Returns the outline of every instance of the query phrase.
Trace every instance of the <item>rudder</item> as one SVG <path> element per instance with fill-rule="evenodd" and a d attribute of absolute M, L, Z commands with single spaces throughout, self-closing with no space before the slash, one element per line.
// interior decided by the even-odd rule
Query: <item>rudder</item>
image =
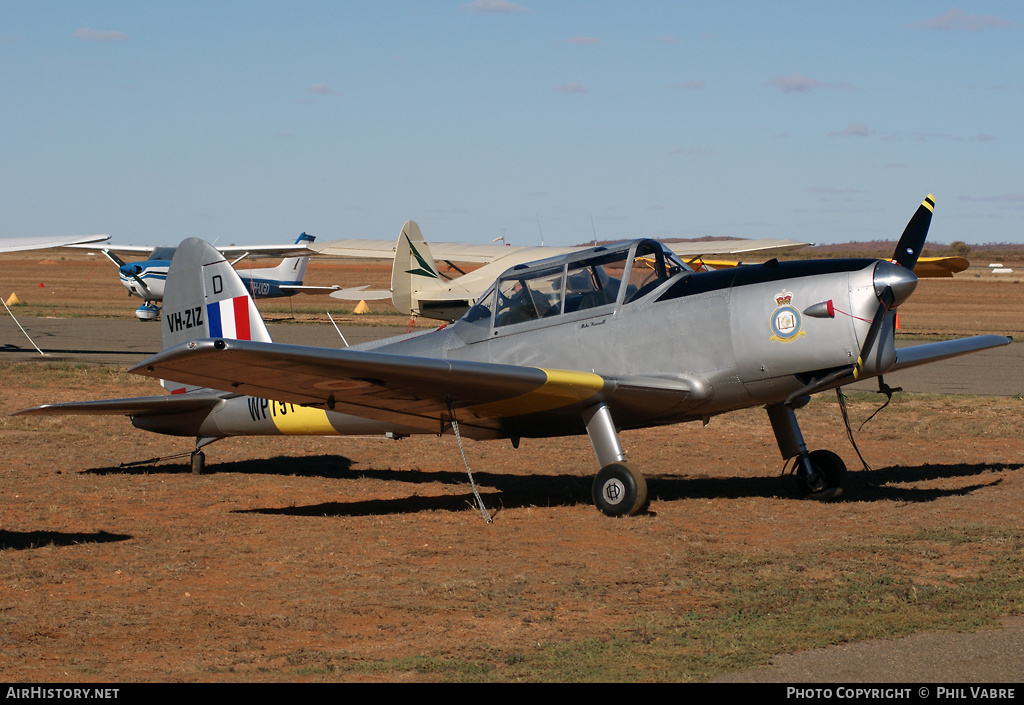
<path fill-rule="evenodd" d="M 443 290 L 442 280 L 433 258 L 417 224 L 409 219 L 403 226 L 396 247 L 391 284 L 393 304 L 398 311 L 406 314 L 419 313 L 412 292 Z"/>

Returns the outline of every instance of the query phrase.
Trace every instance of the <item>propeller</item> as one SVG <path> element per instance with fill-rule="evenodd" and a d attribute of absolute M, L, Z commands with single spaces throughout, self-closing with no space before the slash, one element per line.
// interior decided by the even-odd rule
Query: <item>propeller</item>
<path fill-rule="evenodd" d="M 875 343 L 888 312 L 907 299 L 916 286 L 917 278 L 912 271 L 917 262 L 926 239 L 934 208 L 934 197 L 929 194 L 921 204 L 907 225 L 889 262 L 881 261 L 875 265 L 874 286 L 879 305 L 873 316 L 856 362 L 851 368 L 843 368 L 814 381 L 789 395 L 785 404 L 790 405 L 804 397 L 851 376 L 856 380 L 860 378 L 867 357 Z"/>
<path fill-rule="evenodd" d="M 879 305 L 873 317 L 859 355 L 852 372 L 854 379 L 859 379 L 864 363 L 864 359 L 873 346 L 885 317 L 895 301 L 895 295 L 891 286 L 885 286 L 879 297 Z"/>
<path fill-rule="evenodd" d="M 122 265 L 121 268 L 122 273 L 135 280 L 147 297 L 150 293 L 149 288 L 139 275 L 136 268 L 133 263 L 132 265 Z"/>
<path fill-rule="evenodd" d="M 930 193 L 923 201 L 907 225 L 898 242 L 890 263 L 902 267 L 905 272 L 877 265 L 875 275 L 875 285 L 879 303 L 870 325 L 853 371 L 853 379 L 858 379 L 862 371 L 865 359 L 875 342 L 887 313 L 909 296 L 916 284 L 916 277 L 912 273 L 925 243 L 935 205 L 934 198 Z M 895 289 L 899 289 L 899 297 Z"/>

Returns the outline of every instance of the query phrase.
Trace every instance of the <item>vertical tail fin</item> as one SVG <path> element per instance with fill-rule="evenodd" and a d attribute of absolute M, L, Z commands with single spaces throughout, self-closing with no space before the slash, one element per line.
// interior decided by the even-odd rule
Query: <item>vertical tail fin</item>
<path fill-rule="evenodd" d="M 417 224 L 410 220 L 405 222 L 397 242 L 393 267 L 391 287 L 393 304 L 400 312 L 408 314 L 419 313 L 418 296 L 414 296 L 414 292 L 444 290 L 441 278 L 433 258 Z"/>
<path fill-rule="evenodd" d="M 271 342 L 271 337 L 252 299 L 239 276 L 219 251 L 201 239 L 191 238 L 185 240 L 178 246 L 168 271 L 162 313 L 162 347 L 165 349 L 190 340 L 206 338 L 227 338 Z M 194 387 L 164 381 L 163 385 L 173 393 L 179 393 Z"/>
<path fill-rule="evenodd" d="M 309 254 L 284 258 L 281 263 L 274 267 L 251 268 L 242 271 L 243 281 L 247 277 L 251 282 L 254 278 L 263 281 L 269 281 L 273 283 L 272 290 L 276 290 L 280 285 L 302 285 L 309 261 Z M 315 242 L 315 237 L 302 232 L 294 244 L 305 244 Z M 261 297 L 269 295 L 262 291 L 256 292 Z"/>

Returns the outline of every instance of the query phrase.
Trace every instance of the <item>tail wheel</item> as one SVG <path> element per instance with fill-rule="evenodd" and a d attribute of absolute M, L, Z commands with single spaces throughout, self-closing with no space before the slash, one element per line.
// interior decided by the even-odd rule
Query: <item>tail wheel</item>
<path fill-rule="evenodd" d="M 834 500 L 841 496 L 845 483 L 846 467 L 839 455 L 827 450 L 818 450 L 810 453 L 808 459 L 813 469 L 818 476 L 818 480 L 813 487 L 809 484 L 807 473 L 802 463 L 798 464 L 797 479 L 801 493 L 807 498 L 825 502 Z"/>
<path fill-rule="evenodd" d="M 647 488 L 645 479 L 640 473 L 624 463 L 611 463 L 600 470 L 593 483 L 592 492 L 593 500 L 598 509 L 608 516 L 631 516 L 640 512 L 647 504 Z"/>

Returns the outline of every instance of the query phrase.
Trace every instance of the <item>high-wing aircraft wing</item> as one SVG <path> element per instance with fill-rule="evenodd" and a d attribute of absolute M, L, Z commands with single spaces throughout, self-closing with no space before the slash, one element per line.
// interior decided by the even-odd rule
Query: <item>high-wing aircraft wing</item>
<path fill-rule="evenodd" d="M 338 256 L 393 259 L 392 285 L 390 290 L 368 290 L 365 286 L 339 290 L 330 295 L 335 298 L 352 301 L 391 298 L 394 306 L 403 313 L 450 321 L 459 318 L 476 300 L 502 271 L 527 262 L 591 250 L 593 246 L 548 247 L 485 245 L 442 243 L 427 245 L 415 221 L 406 221 L 396 242 L 376 240 L 338 240 L 319 245 L 311 245 L 323 254 Z M 737 240 L 665 243 L 668 248 L 685 260 L 691 260 L 703 255 L 738 255 L 756 252 L 766 255 L 806 246 L 810 244 L 793 240 Z M 436 261 L 445 261 L 462 275 L 452 278 L 441 274 Z M 454 262 L 482 264 L 480 268 L 467 273 L 455 266 Z"/>
<path fill-rule="evenodd" d="M 920 257 L 912 270 L 918 278 L 951 278 L 956 273 L 962 272 L 970 266 L 967 259 L 960 257 Z M 730 268 L 746 264 L 754 264 L 759 262 L 746 262 L 731 260 L 722 260 L 700 257 L 699 260 L 694 260 L 690 262 L 693 266 L 702 265 L 713 270 Z"/>
<path fill-rule="evenodd" d="M 110 235 L 84 235 L 82 236 L 54 237 L 47 236 L 29 237 L 0 238 L 0 252 L 12 252 L 70 246 L 92 247 L 91 243 L 101 242 L 109 239 Z"/>
<path fill-rule="evenodd" d="M 265 258 L 290 257 L 317 254 L 317 250 L 307 246 L 305 242 L 271 245 L 236 246 L 232 245 L 218 248 L 226 257 L 233 258 L 247 255 L 254 259 Z M 150 256 L 157 248 L 152 246 L 120 245 L 111 244 L 103 246 L 104 251 L 117 254 L 142 255 Z M 79 248 L 90 247 L 87 245 L 74 244 L 69 246 Z M 104 236 L 105 240 L 110 236 Z"/>
<path fill-rule="evenodd" d="M 470 263 L 490 263 L 500 259 L 506 262 L 506 266 L 588 249 L 591 245 L 564 247 L 540 246 L 510 246 L 485 244 L 447 243 L 430 243 L 430 251 L 437 260 Z M 733 255 L 757 252 L 765 254 L 787 251 L 808 246 L 813 243 L 782 239 L 732 240 L 664 243 L 679 256 L 689 257 L 700 255 Z M 324 255 L 360 258 L 391 259 L 396 255 L 397 242 L 384 240 L 336 240 L 312 245 L 311 248 Z"/>
<path fill-rule="evenodd" d="M 969 261 L 962 257 L 921 257 L 918 261 L 913 270 L 916 276 L 920 278 L 951 278 L 955 274 L 966 270 L 970 265 Z"/>

